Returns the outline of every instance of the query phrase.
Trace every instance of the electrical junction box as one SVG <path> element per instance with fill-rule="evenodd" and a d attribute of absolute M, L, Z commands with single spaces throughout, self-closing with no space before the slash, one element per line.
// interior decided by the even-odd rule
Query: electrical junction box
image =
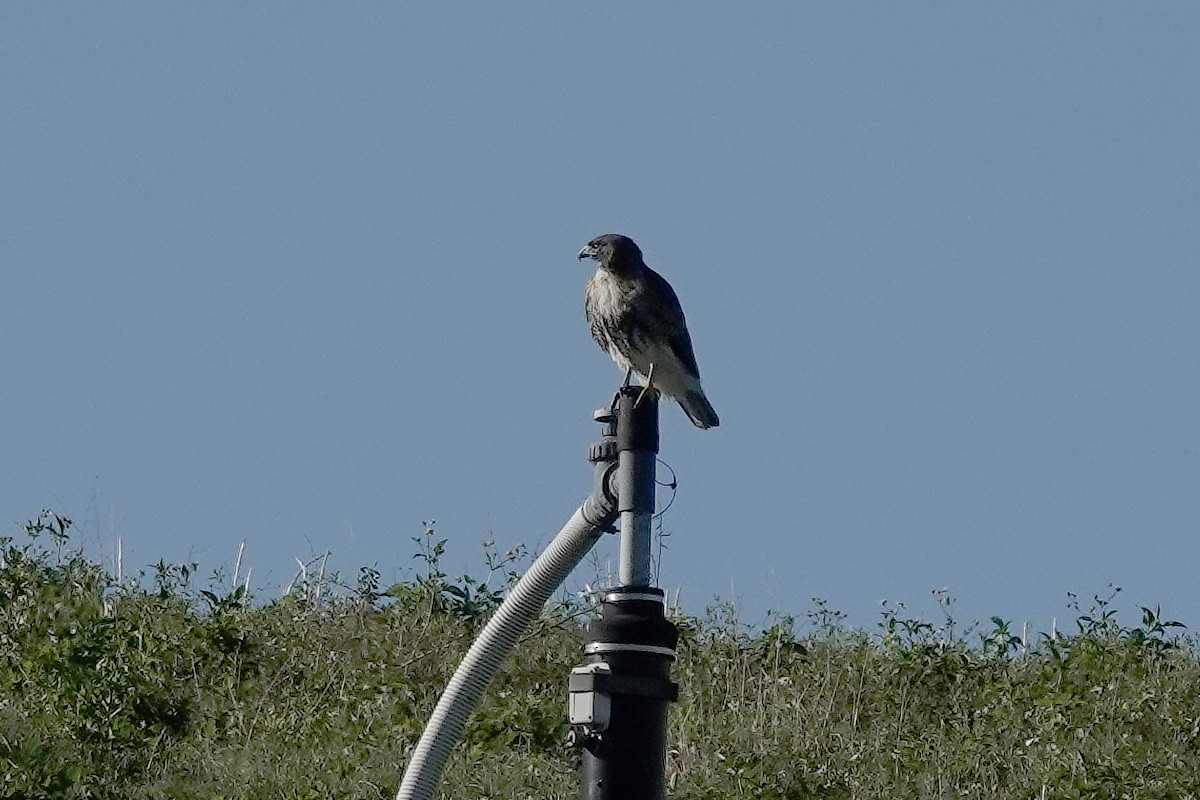
<path fill-rule="evenodd" d="M 569 680 L 569 721 L 571 725 L 583 726 L 590 732 L 600 732 L 607 729 L 611 714 L 611 695 L 600 687 L 604 684 L 606 678 L 611 675 L 611 667 L 606 663 L 599 662 L 573 668 Z"/>

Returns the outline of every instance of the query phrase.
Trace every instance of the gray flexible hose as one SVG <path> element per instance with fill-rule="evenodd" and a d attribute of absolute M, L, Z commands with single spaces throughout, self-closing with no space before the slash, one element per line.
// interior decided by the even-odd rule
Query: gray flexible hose
<path fill-rule="evenodd" d="M 396 796 L 397 800 L 431 800 L 447 759 L 484 690 L 531 621 L 538 616 L 545 603 L 599 538 L 617 512 L 603 500 L 591 495 L 575 513 L 511 591 L 469 650 L 447 685 L 414 751 Z"/>

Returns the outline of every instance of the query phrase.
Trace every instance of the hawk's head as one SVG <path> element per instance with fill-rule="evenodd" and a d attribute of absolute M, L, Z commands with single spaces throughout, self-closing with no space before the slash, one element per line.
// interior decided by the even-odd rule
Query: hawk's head
<path fill-rule="evenodd" d="M 593 239 L 578 252 L 578 259 L 590 258 L 596 261 L 599 267 L 619 271 L 634 269 L 642 264 L 642 251 L 632 239 L 620 234 L 604 234 Z"/>

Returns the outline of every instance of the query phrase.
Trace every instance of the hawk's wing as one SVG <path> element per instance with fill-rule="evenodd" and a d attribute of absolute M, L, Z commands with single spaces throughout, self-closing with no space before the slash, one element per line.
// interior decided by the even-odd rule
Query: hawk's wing
<path fill-rule="evenodd" d="M 667 341 L 672 351 L 692 376 L 699 378 L 699 371 L 684 314 L 676 294 L 668 282 L 656 272 L 647 266 L 644 270 L 645 276 L 645 296 L 650 302 L 646 303 L 654 333 Z"/>

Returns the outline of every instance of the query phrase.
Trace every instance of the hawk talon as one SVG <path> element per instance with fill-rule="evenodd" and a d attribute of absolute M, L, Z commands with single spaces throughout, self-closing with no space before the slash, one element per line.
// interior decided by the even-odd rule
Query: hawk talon
<path fill-rule="evenodd" d="M 656 395 L 660 393 L 658 389 L 653 389 L 649 386 L 647 386 L 642 388 L 642 390 L 639 394 L 634 403 L 634 408 L 637 409 L 642 400 L 648 392 L 653 391 Z"/>
<path fill-rule="evenodd" d="M 646 382 L 634 403 L 634 409 L 638 408 L 646 394 L 652 389 L 655 365 L 653 361 L 651 363 Z"/>

